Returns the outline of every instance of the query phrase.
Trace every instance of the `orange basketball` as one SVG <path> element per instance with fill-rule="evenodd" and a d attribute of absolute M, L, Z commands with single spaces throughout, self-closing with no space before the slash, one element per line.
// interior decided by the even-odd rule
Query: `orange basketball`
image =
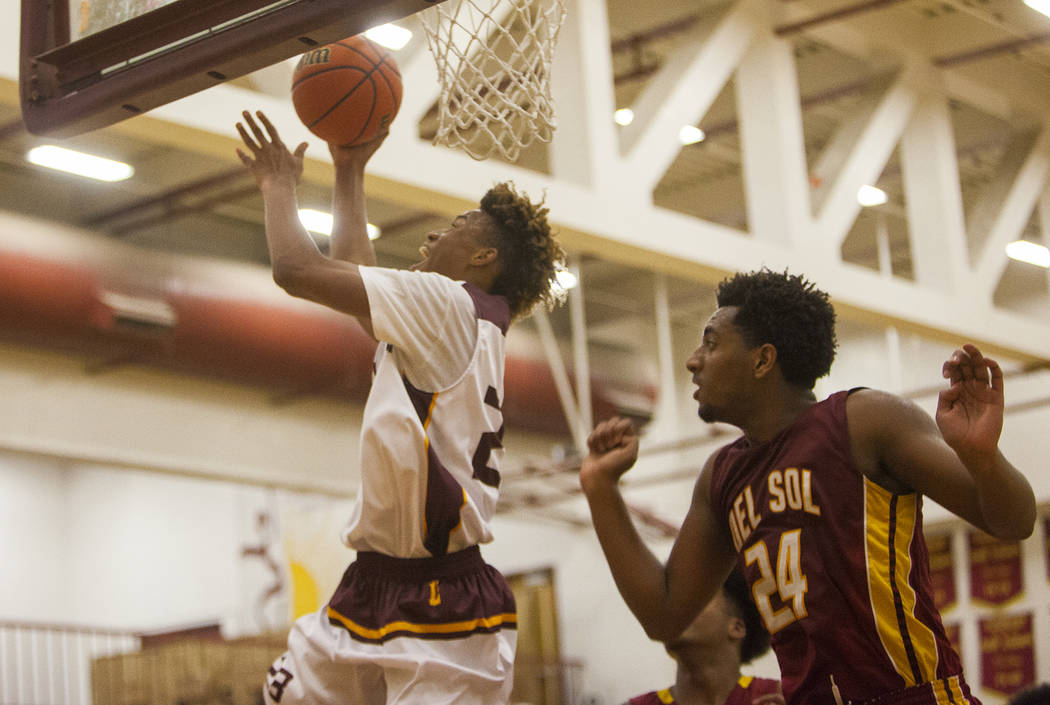
<path fill-rule="evenodd" d="M 327 142 L 343 146 L 350 146 L 369 141 L 389 126 L 398 111 L 403 93 L 400 72 L 389 51 L 360 34 L 308 52 L 302 56 L 293 74 L 292 99 L 297 115 L 311 132 Z"/>

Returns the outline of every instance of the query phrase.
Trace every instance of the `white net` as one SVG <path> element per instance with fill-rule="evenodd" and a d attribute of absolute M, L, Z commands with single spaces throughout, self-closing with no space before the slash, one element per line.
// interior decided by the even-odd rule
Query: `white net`
<path fill-rule="evenodd" d="M 536 140 L 549 142 L 556 126 L 550 81 L 550 69 L 558 33 L 565 15 L 564 0 L 448 0 L 420 13 L 429 48 L 436 62 L 441 91 L 438 103 L 438 125 L 434 143 L 461 148 L 476 159 L 484 159 L 498 152 L 509 161 L 515 161 L 522 149 Z"/>

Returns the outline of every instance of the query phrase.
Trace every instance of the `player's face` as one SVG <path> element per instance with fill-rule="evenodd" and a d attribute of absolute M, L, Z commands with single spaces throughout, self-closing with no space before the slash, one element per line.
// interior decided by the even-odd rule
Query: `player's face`
<path fill-rule="evenodd" d="M 737 422 L 740 401 L 745 398 L 752 377 L 750 373 L 750 350 L 733 321 L 738 307 L 723 307 L 716 310 L 705 325 L 700 346 L 694 352 L 687 363 L 687 368 L 692 374 L 692 381 L 698 387 L 692 396 L 698 403 L 698 414 L 703 421 L 710 422 L 719 421 L 733 423 Z"/>
<path fill-rule="evenodd" d="M 457 216 L 447 228 L 432 231 L 427 234 L 425 244 L 419 249 L 424 259 L 410 267 L 414 270 L 437 272 L 455 279 L 462 279 L 472 256 L 480 248 L 486 246 L 486 227 L 488 223 L 488 216 L 480 210 L 472 210 Z"/>

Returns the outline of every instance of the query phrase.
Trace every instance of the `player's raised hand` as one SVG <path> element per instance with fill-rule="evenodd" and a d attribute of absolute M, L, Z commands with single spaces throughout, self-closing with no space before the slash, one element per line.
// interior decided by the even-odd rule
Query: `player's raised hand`
<path fill-rule="evenodd" d="M 293 154 L 285 145 L 276 129 L 261 110 L 256 113 L 260 126 L 248 111 L 242 111 L 245 125 L 238 121 L 236 128 L 250 155 L 238 147 L 237 153 L 242 162 L 251 172 L 258 186 L 263 190 L 271 186 L 295 187 L 299 182 L 303 169 L 303 159 L 307 146 L 306 142 L 299 144 Z"/>
<path fill-rule="evenodd" d="M 376 137 L 369 141 L 357 145 L 341 146 L 334 143 L 327 144 L 335 166 L 357 167 L 363 170 L 365 164 L 380 147 L 389 134 L 389 130 L 382 130 Z"/>
<path fill-rule="evenodd" d="M 1002 429 L 1004 409 L 1003 374 L 997 362 L 984 356 L 976 346 L 967 343 L 944 363 L 942 373 L 950 382 L 949 388 L 940 392 L 936 417 L 937 424 L 945 441 L 965 461 L 981 462 L 994 458 Z"/>
<path fill-rule="evenodd" d="M 587 442 L 589 454 L 583 460 L 580 475 L 580 481 L 585 490 L 591 484 L 602 481 L 615 483 L 627 470 L 631 468 L 637 459 L 639 439 L 634 425 L 630 420 L 614 417 L 598 424 L 588 437 Z"/>

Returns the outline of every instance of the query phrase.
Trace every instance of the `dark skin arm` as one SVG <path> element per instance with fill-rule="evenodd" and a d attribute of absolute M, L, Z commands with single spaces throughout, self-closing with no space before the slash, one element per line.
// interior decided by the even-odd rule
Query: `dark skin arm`
<path fill-rule="evenodd" d="M 277 131 L 263 113 L 257 113 L 257 120 L 245 110 L 244 121 L 236 126 L 247 151 L 238 148 L 238 156 L 252 174 L 264 198 L 267 238 L 274 281 L 293 296 L 309 300 L 358 318 L 371 335 L 370 309 L 366 291 L 356 262 L 328 257 L 321 253 L 299 220 L 296 188 L 301 177 L 307 143 L 300 143 L 293 153 L 283 143 Z M 378 146 L 378 140 L 362 148 L 350 158 L 356 164 L 348 169 L 363 171 L 364 164 Z M 352 238 L 357 228 L 351 224 L 345 228 L 351 233 L 343 239 Z M 359 200 L 363 201 L 363 186 L 357 181 Z M 360 225 L 363 232 L 363 206 Z M 340 220 L 337 212 L 337 227 Z"/>
<path fill-rule="evenodd" d="M 1022 540 L 1032 534 L 1035 518 L 1035 498 L 1028 480 L 999 452 L 998 443 L 1003 421 L 1003 377 L 997 362 L 983 356 L 975 346 L 966 345 L 944 363 L 943 374 L 951 384 L 940 394 L 935 421 L 914 404 L 893 395 L 872 390 L 859 391 L 851 395 L 846 405 L 854 458 L 862 472 L 893 493 L 920 492 L 983 531 L 1002 540 Z"/>
<path fill-rule="evenodd" d="M 666 641 L 678 636 L 721 587 L 735 560 L 735 553 L 730 541 L 717 521 L 710 505 L 710 480 L 712 461 L 708 461 L 695 487 L 690 508 L 665 565 L 648 549 L 633 524 L 618 486 L 619 479 L 636 461 L 638 450 L 638 437 L 631 422 L 621 419 L 612 419 L 598 424 L 587 440 L 589 452 L 581 467 L 580 480 L 589 505 L 596 532 L 617 586 L 626 603 L 651 638 Z"/>

